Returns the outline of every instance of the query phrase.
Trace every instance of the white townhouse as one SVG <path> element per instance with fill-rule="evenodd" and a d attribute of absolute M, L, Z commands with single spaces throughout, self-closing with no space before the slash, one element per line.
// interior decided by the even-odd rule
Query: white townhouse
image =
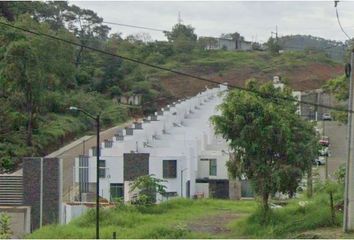
<path fill-rule="evenodd" d="M 100 196 L 110 201 L 118 197 L 124 198 L 124 201 L 129 201 L 131 197 L 129 183 L 139 176 L 151 174 L 158 178 L 165 180 L 167 194 L 163 197 L 176 196 L 191 197 L 199 195 L 225 198 L 229 198 L 229 183 L 226 165 L 229 156 L 227 144 L 222 138 L 216 136 L 210 121 L 210 116 L 218 114 L 216 107 L 222 102 L 224 93 L 227 88 L 224 84 L 216 88 L 208 89 L 194 97 L 167 106 L 141 122 L 137 122 L 128 128 L 118 130 L 114 138 L 106 140 L 101 144 L 100 169 Z M 89 156 L 81 156 L 76 158 L 75 169 L 75 180 L 79 187 L 79 195 L 75 198 L 80 201 L 87 202 L 94 199 L 96 190 L 96 149 L 92 148 L 89 152 Z M 164 200 L 161 195 L 158 200 Z"/>

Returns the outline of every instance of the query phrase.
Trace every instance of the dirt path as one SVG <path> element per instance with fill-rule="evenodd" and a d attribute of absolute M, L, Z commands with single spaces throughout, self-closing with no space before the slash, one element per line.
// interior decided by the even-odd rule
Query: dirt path
<path fill-rule="evenodd" d="M 189 230 L 196 232 L 208 233 L 209 234 L 215 235 L 226 234 L 230 232 L 231 231 L 227 226 L 227 224 L 234 220 L 242 218 L 248 216 L 248 214 L 244 213 L 243 213 L 224 212 L 226 213 L 219 213 L 214 215 L 208 216 L 195 220 L 191 223 L 188 226 Z"/>

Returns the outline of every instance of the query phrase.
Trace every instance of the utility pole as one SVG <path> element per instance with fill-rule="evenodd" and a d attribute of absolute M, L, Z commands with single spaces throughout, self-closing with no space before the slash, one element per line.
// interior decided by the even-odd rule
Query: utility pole
<path fill-rule="evenodd" d="M 100 115 L 98 114 L 95 119 L 96 121 L 96 149 L 97 147 L 96 154 L 96 165 L 97 163 L 96 170 L 96 239 L 98 239 L 100 238 L 99 229 L 100 231 L 99 220 L 99 212 L 100 208 L 99 203 L 99 196 L 100 180 L 99 176 L 100 170 L 100 146 Z"/>
<path fill-rule="evenodd" d="M 99 230 L 100 232 L 99 219 L 99 212 L 100 208 L 99 203 L 99 196 L 100 182 L 99 173 L 100 168 L 99 164 L 100 160 L 100 114 L 97 114 L 97 116 L 95 116 L 84 110 L 80 108 L 73 106 L 71 106 L 68 110 L 81 112 L 84 114 L 95 121 L 96 125 L 96 220 L 96 239 L 100 238 Z"/>
<path fill-rule="evenodd" d="M 178 13 L 178 23 L 179 25 L 182 24 L 183 20 L 182 21 L 180 10 Z"/>
<path fill-rule="evenodd" d="M 343 229 L 345 232 L 349 231 L 354 230 L 354 149 L 353 145 L 354 141 L 354 130 L 353 126 L 354 124 L 354 120 L 351 112 L 353 109 L 354 104 L 353 81 L 353 73 L 354 72 L 350 71 L 350 77 L 349 96 L 348 111 L 349 109 L 348 116 L 348 144 L 347 149 L 348 147 L 348 153 L 346 165 L 345 185 L 344 208 L 344 218 Z M 354 51 L 352 48 L 351 53 L 351 65 L 350 63 L 351 69 L 354 65 Z"/>
<path fill-rule="evenodd" d="M 276 24 L 276 30 L 274 33 L 272 30 L 271 35 L 275 34 L 276 38 L 276 42 L 278 42 L 278 28 Z"/>
<path fill-rule="evenodd" d="M 325 158 L 325 179 L 328 180 L 328 157 L 326 153 Z M 326 128 L 325 121 L 322 117 L 323 129 L 323 136 L 326 136 L 325 133 L 326 135 L 325 126 Z"/>
<path fill-rule="evenodd" d="M 181 171 L 181 197 L 183 197 L 183 173 L 186 169 L 187 171 L 187 168 L 183 169 Z"/>

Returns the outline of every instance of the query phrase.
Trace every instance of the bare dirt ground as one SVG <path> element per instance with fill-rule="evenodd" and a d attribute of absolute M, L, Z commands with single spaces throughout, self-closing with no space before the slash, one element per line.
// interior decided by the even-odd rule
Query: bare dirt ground
<path fill-rule="evenodd" d="M 205 233 L 213 235 L 224 235 L 230 233 L 231 230 L 226 226 L 232 221 L 246 217 L 249 214 L 243 213 L 238 213 L 226 212 L 224 213 L 219 213 L 215 215 L 209 216 L 208 216 L 195 220 L 188 225 L 189 230 L 193 231 L 194 232 L 198 232 Z"/>
<path fill-rule="evenodd" d="M 274 75 L 281 75 L 287 82 L 292 89 L 301 91 L 321 88 L 327 81 L 343 73 L 342 66 L 338 65 L 334 66 L 326 65 L 318 63 L 307 64 L 305 67 L 299 67 L 281 72 L 277 71 L 273 71 L 267 73 L 247 67 L 240 69 L 230 70 L 219 76 L 218 72 L 211 69 L 199 68 L 195 67 L 184 72 L 186 72 L 222 83 L 225 82 L 237 86 L 244 87 L 247 79 L 254 78 L 263 83 L 269 81 L 271 81 Z M 175 75 L 170 76 L 161 78 L 160 80 L 163 87 L 174 96 L 180 98 L 194 95 L 201 91 L 205 90 L 205 86 L 212 87 L 216 85 L 203 81 Z"/>

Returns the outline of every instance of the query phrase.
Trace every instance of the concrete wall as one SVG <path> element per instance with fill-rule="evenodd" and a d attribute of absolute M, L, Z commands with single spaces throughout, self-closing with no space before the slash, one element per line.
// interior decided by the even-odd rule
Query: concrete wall
<path fill-rule="evenodd" d="M 10 218 L 11 223 L 10 224 L 10 229 L 12 232 L 12 238 L 23 238 L 24 235 L 30 233 L 31 229 L 31 221 L 30 217 L 31 207 L 29 206 L 0 206 L 0 216 L 3 212 L 4 213 L 11 217 Z"/>
<path fill-rule="evenodd" d="M 218 43 L 218 49 L 220 49 L 227 48 L 225 49 L 230 51 L 235 50 L 236 50 L 236 42 L 235 40 L 223 39 L 219 38 L 217 39 Z"/>
<path fill-rule="evenodd" d="M 85 136 L 68 145 L 46 156 L 48 158 L 59 158 L 63 160 L 63 181 L 62 185 L 63 189 L 62 188 L 63 194 L 63 201 L 66 202 L 73 200 L 74 193 L 73 195 L 74 187 L 74 174 L 75 158 L 81 155 L 88 155 L 89 151 L 92 147 L 96 146 L 96 136 Z M 131 125 L 131 120 L 129 122 L 119 125 L 101 132 L 100 134 L 100 138 L 102 142 L 106 139 L 112 139 L 116 133 L 118 129 Z"/>
<path fill-rule="evenodd" d="M 241 45 L 240 43 L 240 50 L 247 51 L 252 50 L 252 44 L 251 42 L 241 41 L 240 40 Z"/>
<path fill-rule="evenodd" d="M 24 199 L 24 204 L 31 207 L 31 230 L 35 230 L 43 225 L 61 222 L 61 184 L 62 180 L 61 167 L 61 160 L 56 158 L 25 158 L 23 162 L 23 177 Z"/>
<path fill-rule="evenodd" d="M 85 213 L 90 208 L 84 205 L 74 205 L 64 204 L 64 223 L 67 224 L 74 219 Z"/>
<path fill-rule="evenodd" d="M 146 175 L 150 174 L 149 173 L 149 154 L 147 153 L 125 153 L 123 157 L 124 159 L 124 181 L 133 181 L 138 177 Z"/>

